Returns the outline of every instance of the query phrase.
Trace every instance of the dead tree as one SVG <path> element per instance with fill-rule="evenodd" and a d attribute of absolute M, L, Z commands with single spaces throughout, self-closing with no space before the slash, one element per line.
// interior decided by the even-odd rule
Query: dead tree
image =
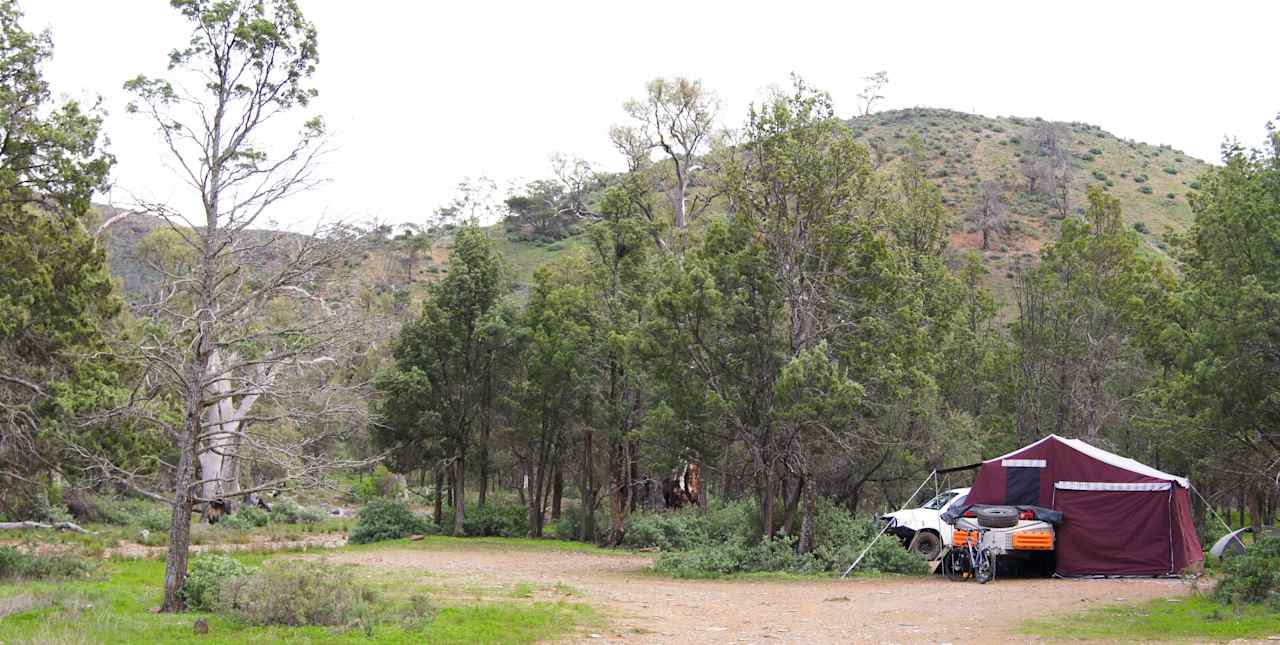
<path fill-rule="evenodd" d="M 1007 209 L 999 186 L 995 181 L 988 180 L 981 182 L 977 201 L 970 213 L 970 220 L 981 230 L 982 244 L 981 248 L 985 251 L 990 249 L 990 237 L 996 233 L 1004 233 L 1008 232 Z"/>
<path fill-rule="evenodd" d="M 281 201 L 317 185 L 316 160 L 323 153 L 324 129 L 319 118 L 290 118 L 316 94 L 307 84 L 317 61 L 315 30 L 292 1 L 241 2 L 215 7 L 202 0 L 174 6 L 193 24 L 189 42 L 170 57 L 169 78 L 138 77 L 126 85 L 135 98 L 128 110 L 154 123 L 177 174 L 198 206 L 193 217 L 181 207 L 141 200 L 138 207 L 162 219 L 189 262 L 166 276 L 166 289 L 140 309 L 152 322 L 136 356 L 145 367 L 127 405 L 100 415 L 95 422 L 120 416 L 157 426 L 169 437 L 177 461 L 153 473 L 128 470 L 84 448 L 80 454 L 99 474 L 127 484 L 144 495 L 170 503 L 172 510 L 162 610 L 182 610 L 181 588 L 185 579 L 193 508 L 279 487 L 288 481 L 315 487 L 331 469 L 357 465 L 325 455 L 324 443 L 362 427 L 363 396 L 338 373 L 344 353 L 359 344 L 359 318 L 333 288 L 345 262 L 362 240 L 359 230 L 340 225 L 318 227 L 310 236 L 264 231 L 265 219 Z M 278 133 L 293 125 L 300 132 L 292 144 L 281 148 L 262 147 L 265 129 Z M 240 467 L 248 463 L 270 474 L 262 484 L 241 488 Z M 172 487 L 166 495 L 154 486 L 161 481 Z"/>

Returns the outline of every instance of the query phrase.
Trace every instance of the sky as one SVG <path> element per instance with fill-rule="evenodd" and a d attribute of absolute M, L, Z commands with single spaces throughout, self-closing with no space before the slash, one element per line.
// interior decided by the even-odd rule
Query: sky
<path fill-rule="evenodd" d="M 551 174 L 549 156 L 556 152 L 584 158 L 601 168 L 618 170 L 622 161 L 607 139 L 609 126 L 626 121 L 621 105 L 657 76 L 698 78 L 721 99 L 720 125 L 740 127 L 748 105 L 795 72 L 831 94 L 841 115 L 854 115 L 865 76 L 885 69 L 891 81 L 878 108 L 938 107 L 996 116 L 1009 115 L 1093 123 L 1121 137 L 1170 146 L 1214 162 L 1225 138 L 1261 143 L 1265 123 L 1280 113 L 1280 84 L 1272 77 L 1274 26 L 1280 23 L 1280 3 L 1270 2 L 834 2 L 667 1 L 621 2 L 489 2 L 297 0 L 319 31 L 320 63 L 314 81 L 321 97 L 308 109 L 324 117 L 333 138 L 320 172 L 328 182 L 279 206 L 270 218 L 279 227 L 302 230 L 321 220 L 420 222 L 452 197 L 459 180 L 484 175 L 504 186 Z M 162 145 L 149 125 L 126 112 L 122 82 L 141 73 L 163 74 L 168 52 L 186 41 L 190 29 L 164 0 L 24 0 L 27 29 L 51 29 L 55 55 L 44 71 L 56 95 L 86 100 L 102 97 L 111 151 L 117 156 L 113 191 L 102 200 L 126 205 L 135 195 L 189 209 L 195 204 L 165 161 Z"/>

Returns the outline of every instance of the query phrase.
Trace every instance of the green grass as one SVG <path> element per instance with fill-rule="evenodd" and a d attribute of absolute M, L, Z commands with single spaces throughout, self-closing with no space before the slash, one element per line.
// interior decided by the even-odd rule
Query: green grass
<path fill-rule="evenodd" d="M 94 580 L 0 584 L 0 639 L 5 643 L 142 643 L 179 642 L 192 639 L 195 619 L 207 618 L 210 633 L 198 640 L 207 643 L 422 643 L 526 643 L 566 636 L 578 625 L 598 620 L 591 607 L 578 603 L 521 601 L 443 606 L 434 620 L 424 627 L 409 630 L 399 625 L 376 625 L 370 638 L 362 632 L 318 627 L 297 628 L 248 626 L 217 615 L 193 613 L 158 614 L 148 611 L 160 604 L 164 563 L 156 560 L 115 560 L 105 563 Z M 388 601 L 417 590 L 400 578 L 380 589 Z M 236 558 L 249 565 L 260 564 L 267 556 L 252 554 Z"/>
<path fill-rule="evenodd" d="M 1075 614 L 1044 620 L 1027 621 L 1021 631 L 1026 635 L 1060 639 L 1123 641 L 1128 640 L 1163 640 L 1186 641 L 1227 640 L 1242 638 L 1263 638 L 1280 633 L 1280 614 L 1258 606 L 1243 607 L 1222 605 L 1200 596 L 1172 600 L 1160 599 L 1140 605 L 1098 608 Z"/>

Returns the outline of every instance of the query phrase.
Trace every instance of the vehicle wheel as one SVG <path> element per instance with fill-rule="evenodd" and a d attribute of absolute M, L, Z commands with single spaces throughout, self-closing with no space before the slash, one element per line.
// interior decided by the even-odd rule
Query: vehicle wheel
<path fill-rule="evenodd" d="M 935 561 L 941 554 L 943 546 L 939 535 L 930 531 L 917 531 L 911 542 L 908 550 L 927 562 Z"/>
<path fill-rule="evenodd" d="M 979 509 L 975 511 L 979 525 L 988 528 L 1005 528 L 1017 526 L 1019 513 L 1016 508 L 1008 506 L 995 506 Z"/>

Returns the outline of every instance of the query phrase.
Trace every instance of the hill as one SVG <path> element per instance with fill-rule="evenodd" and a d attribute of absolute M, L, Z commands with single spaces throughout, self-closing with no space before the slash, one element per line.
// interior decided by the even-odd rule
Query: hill
<path fill-rule="evenodd" d="M 907 154 L 917 154 L 941 192 L 944 203 L 953 213 L 951 248 L 956 252 L 979 251 L 990 274 L 989 284 L 1007 299 L 1016 270 L 1034 262 L 1042 245 L 1056 238 L 1064 211 L 1056 197 L 1030 188 L 1026 168 L 1044 154 L 1042 138 L 1051 136 L 1068 168 L 1067 214 L 1080 213 L 1088 186 L 1096 183 L 1120 200 L 1126 221 L 1147 240 L 1153 252 L 1165 252 L 1164 234 L 1185 229 L 1193 218 L 1186 196 L 1209 165 L 1170 147 L 1126 140 L 1090 124 L 1049 122 L 1036 118 L 988 117 L 947 110 L 918 108 L 882 112 L 848 121 L 857 137 L 868 145 L 879 168 L 888 175 Z M 351 275 L 360 283 L 355 291 L 371 307 L 398 311 L 420 298 L 425 286 L 448 270 L 448 239 L 423 249 L 388 232 L 360 258 Z M 158 284 L 160 275 L 142 262 L 137 251 L 149 234 L 163 224 L 155 218 L 131 216 L 111 227 L 105 237 L 110 263 L 130 299 L 141 298 Z M 583 242 L 581 234 L 552 242 L 510 238 L 501 223 L 489 229 L 509 260 L 518 288 L 526 284 L 536 269 Z M 996 235 L 986 251 L 981 249 L 981 232 L 965 218 L 977 201 L 983 181 L 994 182 L 1007 206 L 1007 232 Z"/>

